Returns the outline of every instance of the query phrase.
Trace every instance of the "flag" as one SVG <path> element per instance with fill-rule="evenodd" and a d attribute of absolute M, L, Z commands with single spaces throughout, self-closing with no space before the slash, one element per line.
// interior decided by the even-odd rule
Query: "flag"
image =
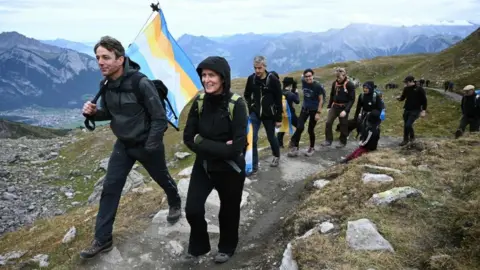
<path fill-rule="evenodd" d="M 246 166 L 245 170 L 246 174 L 252 173 L 253 169 L 253 126 L 249 116 L 248 120 L 247 129 L 247 147 L 245 155 Z"/>
<path fill-rule="evenodd" d="M 161 9 L 154 13 L 153 18 L 146 25 L 126 51 L 126 55 L 141 66 L 140 71 L 152 80 L 158 79 L 162 81 L 168 89 L 168 99 L 172 105 L 173 111 L 167 105 L 165 109 L 168 121 L 178 129 L 180 115 L 183 109 L 189 101 L 195 97 L 202 88 L 201 82 L 195 67 L 181 47 L 177 43 L 170 33 L 168 29 L 164 14 Z"/>
<path fill-rule="evenodd" d="M 290 109 L 287 103 L 286 97 L 284 96 L 282 96 L 282 105 L 283 109 L 282 114 L 282 123 L 279 129 L 278 128 L 278 132 L 285 132 L 283 133 L 289 132 L 290 135 L 294 135 L 293 134 L 295 130 L 292 124 L 292 117 Z"/>

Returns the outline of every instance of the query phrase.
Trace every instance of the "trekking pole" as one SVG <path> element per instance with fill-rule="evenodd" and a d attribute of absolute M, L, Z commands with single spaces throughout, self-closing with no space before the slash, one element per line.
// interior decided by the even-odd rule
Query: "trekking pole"
<path fill-rule="evenodd" d="M 92 116 L 88 115 L 83 113 L 83 115 L 86 119 L 85 118 L 84 124 L 87 129 L 91 131 L 95 130 L 96 126 Z M 90 101 L 92 104 L 96 104 L 103 92 L 103 90 L 106 86 L 108 82 L 108 80 L 105 80 L 105 82 L 101 89 L 98 92 L 94 98 Z"/>

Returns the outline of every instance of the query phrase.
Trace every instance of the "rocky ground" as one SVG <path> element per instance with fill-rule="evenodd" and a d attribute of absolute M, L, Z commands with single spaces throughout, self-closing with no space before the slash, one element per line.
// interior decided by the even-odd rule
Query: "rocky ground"
<path fill-rule="evenodd" d="M 66 137 L 51 139 L 38 139 L 40 140 L 22 138 L 14 140 L 8 139 L 0 139 L 0 146 L 0 236 L 6 232 L 13 231 L 25 225 L 30 224 L 37 218 L 63 214 L 68 206 L 62 203 L 63 199 L 71 196 L 74 191 L 68 186 L 62 186 L 54 185 L 55 181 L 59 180 L 57 175 L 49 173 L 55 171 L 56 165 L 55 160 L 60 158 L 59 153 L 60 148 L 75 141 L 75 137 Z"/>

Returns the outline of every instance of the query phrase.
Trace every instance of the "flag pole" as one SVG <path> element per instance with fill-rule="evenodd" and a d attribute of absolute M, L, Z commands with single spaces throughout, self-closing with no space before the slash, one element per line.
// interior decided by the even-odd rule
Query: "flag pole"
<path fill-rule="evenodd" d="M 148 22 L 152 16 L 152 14 L 155 12 L 159 12 L 160 10 L 159 3 L 157 0 L 157 4 L 151 3 L 150 8 L 152 8 L 152 12 L 147 18 L 147 19 L 133 40 L 130 44 L 129 46 L 129 48 L 131 44 L 135 42 L 135 41 L 141 33 L 143 30 L 145 26 Z"/>

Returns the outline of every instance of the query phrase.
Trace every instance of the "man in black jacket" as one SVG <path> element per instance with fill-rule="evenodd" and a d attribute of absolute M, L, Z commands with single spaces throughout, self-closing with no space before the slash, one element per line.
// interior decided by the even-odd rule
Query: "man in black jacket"
<path fill-rule="evenodd" d="M 400 144 L 401 147 L 415 140 L 413 125 L 420 115 L 422 117 L 426 116 L 427 102 L 427 98 L 425 90 L 421 87 L 416 85 L 415 78 L 412 76 L 407 76 L 404 81 L 405 85 L 401 96 L 396 99 L 400 101 L 405 101 L 403 117 L 404 121 L 404 136 L 403 140 Z"/>
<path fill-rule="evenodd" d="M 181 215 L 181 201 L 176 184 L 170 175 L 166 166 L 163 136 L 167 126 L 166 115 L 157 91 L 152 82 L 138 71 L 140 66 L 126 57 L 124 48 L 118 40 L 107 36 L 101 38 L 94 48 L 99 67 L 105 79 L 101 83 L 101 87 L 106 87 L 101 99 L 102 108 L 98 110 L 95 104 L 88 102 L 83 106 L 83 113 L 92 117 L 94 121 L 100 121 L 111 120 L 110 127 L 117 138 L 109 161 L 102 192 L 96 222 L 95 237 L 91 245 L 80 253 L 81 258 L 88 259 L 94 257 L 99 253 L 108 251 L 112 249 L 112 235 L 113 225 L 123 188 L 128 175 L 136 160 L 140 161 L 150 175 L 165 191 L 170 209 L 167 220 L 172 223 L 178 221 Z M 141 101 L 137 100 L 137 96 L 142 97 Z M 138 81 L 138 86 L 133 82 Z"/>
<path fill-rule="evenodd" d="M 455 137 L 458 138 L 464 134 L 467 125 L 471 126 L 470 127 L 470 132 L 478 132 L 480 128 L 480 95 L 475 95 L 475 87 L 472 85 L 468 85 L 463 88 L 465 94 L 462 98 L 461 102 L 461 106 L 462 116 L 459 127 L 455 134 Z"/>
<path fill-rule="evenodd" d="M 325 132 L 326 139 L 322 146 L 331 146 L 333 139 L 333 133 L 332 128 L 334 120 L 338 117 L 340 124 L 340 143 L 336 148 L 341 148 L 346 146 L 348 134 L 348 115 L 355 101 L 355 87 L 354 83 L 348 80 L 346 70 L 343 68 L 338 68 L 335 70 L 337 79 L 332 84 L 329 102 L 327 107 L 328 111 Z"/>
<path fill-rule="evenodd" d="M 279 163 L 280 153 L 280 149 L 278 141 L 275 135 L 275 128 L 281 126 L 282 118 L 282 93 L 280 81 L 271 73 L 266 70 L 267 65 L 265 56 L 256 56 L 254 59 L 254 65 L 255 73 L 249 76 L 247 80 L 244 93 L 244 97 L 248 105 L 251 120 L 253 127 L 253 170 L 252 174 L 256 173 L 258 169 L 258 149 L 257 145 L 258 137 L 258 132 L 262 123 L 264 125 L 268 140 L 270 144 L 273 156 L 274 156 L 270 166 L 277 167 Z"/>
<path fill-rule="evenodd" d="M 205 218 L 205 203 L 212 190 L 216 189 L 220 199 L 220 211 L 218 216 L 220 227 L 220 238 L 218 246 L 218 253 L 215 258 L 215 262 L 224 263 L 234 254 L 238 243 L 238 233 L 240 217 L 240 207 L 245 177 L 245 152 L 247 140 L 246 134 L 248 117 L 246 102 L 239 95 L 233 94 L 230 90 L 230 67 L 227 61 L 222 57 L 215 56 L 206 58 L 198 65 L 197 70 L 206 92 L 196 97 L 189 112 L 183 138 L 185 143 L 196 155 L 189 186 L 186 205 L 186 216 L 191 228 L 191 232 L 189 240 L 188 254 L 195 257 L 203 255 L 209 252 L 211 248 Z"/>

